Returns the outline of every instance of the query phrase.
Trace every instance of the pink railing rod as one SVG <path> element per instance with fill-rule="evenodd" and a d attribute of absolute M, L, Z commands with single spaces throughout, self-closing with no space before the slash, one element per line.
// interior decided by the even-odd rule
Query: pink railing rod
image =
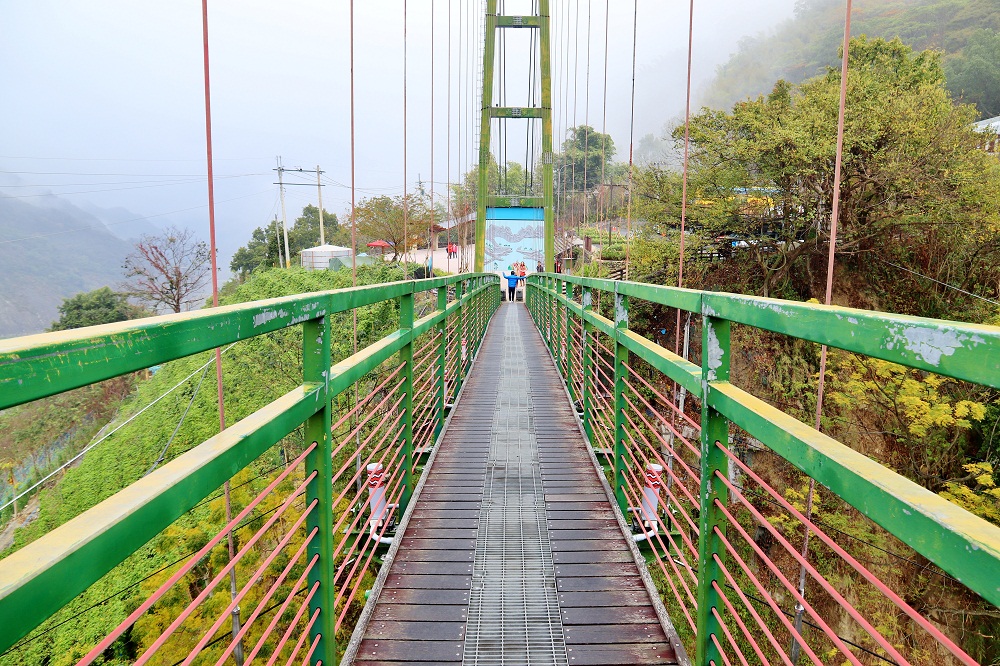
<path fill-rule="evenodd" d="M 352 443 L 359 432 L 384 406 L 393 396 L 398 394 L 398 389 L 402 386 L 402 379 L 391 391 L 387 393 L 379 403 L 371 410 L 367 416 L 360 420 L 354 428 L 343 437 L 331 455 L 334 457 L 339 454 L 345 446 Z M 387 413 L 392 413 L 402 402 L 404 396 L 400 395 Z M 343 468 L 337 472 L 335 476 L 343 472 Z M 349 464 L 350 460 L 349 461 L 344 464 Z"/>
<path fill-rule="evenodd" d="M 215 634 L 226 620 L 230 618 L 233 611 L 251 590 L 258 579 L 288 544 L 299 528 L 318 503 L 313 503 L 296 521 L 256 570 L 245 585 L 237 593 L 226 608 L 215 621 L 210 628 L 192 650 L 188 657 L 182 662 L 182 666 L 189 666 L 203 649 L 212 639 Z M 304 545 L 299 551 L 300 553 L 304 549 Z"/>
<path fill-rule="evenodd" d="M 309 622 L 301 634 L 293 650 L 284 666 L 291 666 L 294 662 L 306 638 L 308 638 L 313 627 L 319 615 L 319 609 L 315 610 Z M 312 655 L 318 646 L 319 641 L 314 641 L 302 660 L 298 661 L 299 664 L 310 664 Z M 316 666 L 321 666 L 323 661 L 319 661 Z"/>
<path fill-rule="evenodd" d="M 664 558 L 660 557 L 659 553 L 655 552 L 657 563 L 666 578 L 685 617 L 692 629 L 696 628 L 696 624 L 688 610 L 688 604 L 693 608 L 697 606 L 696 596 L 690 588 L 686 579 L 689 576 L 695 584 L 697 584 L 697 576 L 692 567 L 685 562 L 678 563 L 673 557 L 666 558 L 674 572 L 675 576 L 680 582 L 687 596 L 687 603 L 677 589 L 673 582 L 673 578 L 664 565 Z M 625 490 L 629 500 L 638 504 L 641 500 L 630 486 L 625 486 Z M 668 550 L 662 539 L 657 535 L 658 542 L 664 550 Z M 688 576 L 685 576 L 680 570 L 680 566 L 685 567 Z M 658 517 L 657 522 L 662 525 L 662 521 Z M 695 550 L 694 560 L 697 561 L 697 555 Z M 668 537 L 673 542 L 672 537 Z"/>
<path fill-rule="evenodd" d="M 700 432 L 701 428 L 700 424 L 693 420 L 685 413 L 680 410 L 673 401 L 665 397 L 662 393 L 626 362 L 625 367 L 665 404 L 671 408 L 674 412 L 695 429 Z"/>
<path fill-rule="evenodd" d="M 338 580 L 343 572 L 345 567 L 352 560 L 348 556 L 357 550 L 357 554 L 354 559 L 354 563 L 345 580 L 350 581 L 359 570 L 362 555 L 366 553 L 366 546 L 372 546 L 360 571 L 366 571 L 377 549 L 378 543 L 373 539 L 367 538 L 367 534 L 359 534 L 359 538 L 355 540 L 354 545 L 345 556 L 345 560 L 335 573 L 334 579 Z M 339 628 L 360 585 L 362 579 L 360 577 L 351 588 L 343 609 L 335 624 L 335 631 Z M 401 494 L 403 475 L 399 475 L 392 488 L 387 489 L 386 496 L 392 500 L 397 501 Z M 395 508 L 389 508 L 385 515 L 382 526 L 377 535 L 381 538 L 388 526 L 390 516 L 395 512 Z M 338 589 L 335 599 L 335 606 L 344 598 L 345 585 Z M 358 543 L 363 543 L 359 549 Z"/>
<path fill-rule="evenodd" d="M 740 663 L 744 666 L 750 666 L 743 654 L 743 650 L 741 650 L 737 644 L 732 632 L 719 613 L 719 609 L 713 606 L 712 613 L 722 629 L 722 633 L 726 634 L 726 639 L 733 648 L 733 650 L 740 659 Z M 753 640 L 749 634 L 745 634 L 747 639 L 753 647 L 761 661 L 759 663 L 763 664 L 767 663 L 757 646 L 757 641 Z M 725 655 L 725 652 L 719 644 L 714 635 L 711 640 L 716 640 L 715 646 L 719 649 L 720 654 Z M 730 608 L 732 605 L 725 595 L 721 595 L 724 603 Z M 712 587 L 718 588 L 719 582 L 712 580 Z M 741 621 L 737 616 L 737 624 Z"/>
<path fill-rule="evenodd" d="M 742 631 L 744 636 L 750 643 L 759 660 L 758 664 L 766 664 L 768 661 L 755 638 L 751 634 L 730 600 L 722 591 L 717 581 L 713 580 L 712 583 L 713 588 L 722 600 L 728 611 Z M 712 611 L 727 635 L 735 648 L 735 642 L 728 627 L 724 622 L 717 607 L 713 607 Z M 742 651 L 737 648 L 737 653 L 740 657 L 741 661 L 748 666 Z"/>
<path fill-rule="evenodd" d="M 977 662 L 956 645 L 935 626 L 902 599 L 873 573 L 862 565 L 816 525 L 802 514 L 724 446 L 718 445 L 721 450 L 784 508 L 798 520 L 809 527 L 814 534 L 891 601 L 934 638 L 968 666 L 979 666 Z M 800 554 L 793 548 L 790 552 L 802 563 Z M 845 609 L 850 612 L 854 610 L 845 600 Z M 740 492 L 741 502 L 749 506 L 745 500 Z M 750 510 L 759 515 L 755 507 Z M 806 561 L 807 570 L 812 568 Z M 764 524 L 770 526 L 769 522 L 765 520 Z M 818 572 L 814 576 L 819 576 Z"/>
<path fill-rule="evenodd" d="M 631 482 L 625 490 L 632 490 L 635 500 L 640 503 L 635 506 L 640 506 L 642 501 L 637 498 L 641 495 L 635 491 L 635 487 L 642 488 L 644 484 L 644 478 L 639 478 L 633 471 L 632 467 L 642 467 L 636 459 L 632 450 L 626 447 L 626 453 L 630 456 L 633 466 L 626 465 L 624 470 Z M 699 528 L 684 510 L 673 493 L 668 493 L 674 501 L 676 508 L 684 517 L 689 527 L 697 531 Z M 689 550 L 694 561 L 698 559 L 698 549 L 687 535 L 685 530 L 680 530 L 682 540 Z M 661 516 L 657 513 L 657 523 L 663 526 L 666 532 L 666 526 Z"/>
<path fill-rule="evenodd" d="M 367 474 L 366 470 L 367 466 L 374 460 L 377 450 L 373 450 L 369 456 L 351 478 L 347 482 L 344 489 L 335 501 L 333 506 L 336 506 L 346 495 L 348 491 L 353 489 L 355 481 L 363 474 Z M 345 520 L 352 514 L 348 511 L 345 511 L 338 520 L 333 529 L 335 534 L 340 530 Z M 347 528 L 349 532 L 354 529 L 363 515 L 363 511 L 359 510 L 352 521 Z M 343 540 L 334 551 L 333 557 L 335 560 L 341 552 L 347 540 Z M 363 505 L 366 502 L 360 494 L 354 498 L 356 503 Z M 396 433 L 397 438 L 402 432 L 402 425 Z M 393 478 L 395 472 L 391 472 L 387 481 Z M 385 461 L 385 452 L 379 462 Z"/>
<path fill-rule="evenodd" d="M 282 573 L 258 603 L 254 610 L 247 618 L 237 635 L 214 665 L 221 666 L 228 658 L 235 649 L 237 645 L 247 634 L 255 621 L 263 611 L 265 605 L 284 582 L 304 551 L 318 532 L 318 528 L 314 528 L 297 552 L 289 561 Z M 286 607 L 289 598 L 295 595 L 320 556 L 316 553 L 291 589 L 282 607 Z M 283 611 L 282 609 L 277 615 L 279 619 Z"/>
<path fill-rule="evenodd" d="M 267 663 L 268 666 L 273 666 L 280 654 L 282 650 L 290 638 L 292 633 L 299 623 L 304 612 L 319 586 L 318 580 L 314 585 L 310 592 L 303 601 L 289 625 L 283 633 L 281 638 L 275 647 L 273 652 Z M 256 655 L 257 651 L 255 645 L 255 651 L 252 657 L 245 662 L 245 666 L 249 664 Z M 322 610 L 318 608 L 314 610 L 314 614 L 319 614 Z"/>
<path fill-rule="evenodd" d="M 335 431 L 355 413 L 362 408 L 399 373 L 405 364 L 400 364 L 389 374 L 361 400 L 353 407 L 349 410 L 335 423 L 331 427 L 331 431 Z"/>
<path fill-rule="evenodd" d="M 270 622 L 247 657 L 245 662 L 245 666 L 249 665 L 263 647 L 288 608 L 294 598 L 294 594 L 287 597 Z M 308 566 L 306 571 L 301 575 L 295 587 L 296 590 L 306 579 L 309 572 L 318 560 L 319 556 L 315 554 Z M 305 598 L 304 603 L 308 604 L 321 584 L 317 580 L 311 587 Z"/>
<path fill-rule="evenodd" d="M 145 613 L 174 585 L 189 572 L 232 530 L 302 462 L 319 444 L 313 443 L 263 490 L 237 515 L 229 523 L 155 591 L 143 603 L 78 662 L 78 666 L 90 664 Z"/>
<path fill-rule="evenodd" d="M 692 453 L 700 458 L 700 449 L 694 445 L 677 430 L 675 426 L 655 409 L 641 393 L 625 378 L 624 383 L 649 411 L 673 433 L 676 438 L 681 440 Z M 633 408 L 637 411 L 652 431 L 657 433 L 659 440 L 664 441 L 660 435 L 658 429 L 654 428 L 642 414 L 633 404 Z M 627 401 L 628 399 L 627 395 L 623 394 Z"/>
<path fill-rule="evenodd" d="M 757 623 L 758 627 L 765 635 L 771 645 L 786 666 L 795 666 L 790 659 L 756 609 L 743 592 L 728 569 L 723 562 L 720 556 L 716 553 L 712 557 L 723 573 L 730 586 L 737 594 L 748 611 Z M 784 618 L 784 615 L 765 591 L 765 598 L 779 618 Z M 729 600 L 719 585 L 713 583 L 715 590 L 724 600 Z M 727 603 L 727 608 L 730 608 L 734 618 L 740 617 L 733 607 L 731 603 Z M 786 628 L 790 629 L 791 635 L 795 635 L 794 628 L 786 621 Z M 810 655 L 811 649 L 804 643 L 803 647 Z M 814 663 L 819 663 L 812 653 L 812 659 Z M 771 660 L 764 660 L 761 662 L 770 664 Z"/>
<path fill-rule="evenodd" d="M 713 532 L 720 540 L 729 556 L 735 560 L 744 573 L 775 613 L 778 619 L 793 637 L 798 634 L 783 612 L 772 599 L 772 595 L 763 586 L 745 561 L 722 531 L 717 526 Z M 817 622 L 820 627 L 834 643 L 855 666 L 860 666 L 860 662 L 847 647 L 826 624 L 822 619 L 797 591 L 794 587 L 789 585 L 786 579 L 769 560 L 765 558 L 764 562 L 786 587 L 788 587 L 793 596 Z M 802 647 L 817 666 L 823 666 L 821 662 L 807 643 L 800 641 Z M 717 507 L 721 504 L 716 502 Z"/>
<path fill-rule="evenodd" d="M 720 642 L 716 634 L 712 634 L 710 638 L 715 645 L 723 662 L 724 666 L 733 666 Z M 724 633 L 728 636 L 728 630 L 724 623 L 722 625 Z M 709 662 L 711 665 L 718 666 L 714 660 Z M 713 612 L 716 610 L 713 607 Z M 739 654 L 738 649 L 736 654 Z"/>
<path fill-rule="evenodd" d="M 317 475 L 314 471 L 303 482 L 296 490 L 292 492 L 281 506 L 268 520 L 265 524 L 230 560 L 205 588 L 185 609 L 135 663 L 135 666 L 143 666 L 152 656 L 194 611 L 213 591 L 220 581 L 228 575 L 230 570 L 234 568 L 242 558 L 262 536 L 284 513 Z M 316 504 L 316 499 L 312 504 Z"/>

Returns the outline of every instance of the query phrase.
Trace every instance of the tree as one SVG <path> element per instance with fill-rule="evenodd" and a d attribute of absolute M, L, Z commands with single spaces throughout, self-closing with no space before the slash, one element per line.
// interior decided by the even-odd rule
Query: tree
<path fill-rule="evenodd" d="M 355 207 L 355 216 L 357 229 L 366 243 L 375 240 L 384 240 L 392 247 L 393 253 L 392 261 L 397 260 L 426 239 L 432 216 L 428 206 L 422 198 L 414 194 L 393 197 L 380 196 L 364 199 Z"/>
<path fill-rule="evenodd" d="M 130 295 L 150 305 L 155 310 L 162 308 L 178 313 L 205 296 L 202 292 L 208 281 L 210 256 L 207 244 L 197 239 L 191 230 L 168 227 L 159 235 L 145 235 L 135 244 L 135 251 L 127 256 L 123 267 Z"/>
<path fill-rule="evenodd" d="M 590 191 L 602 183 L 602 177 L 607 178 L 607 166 L 615 154 L 615 145 L 610 135 L 597 132 L 591 126 L 583 125 L 568 129 L 569 137 L 562 143 L 562 152 L 557 155 L 555 162 L 557 191 L 565 190 L 571 192 Z"/>
<path fill-rule="evenodd" d="M 279 266 L 279 253 L 283 260 L 284 253 L 283 234 L 280 223 L 275 219 L 266 226 L 255 229 L 249 242 L 235 252 L 229 267 L 240 279 L 244 279 L 252 272 L 262 266 Z M 302 250 L 308 248 L 318 246 L 320 238 L 318 206 L 307 205 L 288 230 L 289 244 L 292 259 L 289 265 L 295 265 Z M 328 212 L 324 208 L 323 217 L 326 243 L 350 246 L 350 231 L 340 226 L 337 216 Z"/>
<path fill-rule="evenodd" d="M 973 34 L 960 54 L 947 63 L 948 88 L 965 101 L 976 105 L 981 114 L 986 118 L 1000 115 L 1000 32 L 983 29 Z"/>
<path fill-rule="evenodd" d="M 59 307 L 60 318 L 51 325 L 50 331 L 57 331 L 129 320 L 144 315 L 144 310 L 128 303 L 128 294 L 113 291 L 107 286 L 92 291 L 81 293 L 65 299 Z"/>
<path fill-rule="evenodd" d="M 901 42 L 861 37 L 851 40 L 838 243 L 838 254 L 870 270 L 874 255 L 966 289 L 998 284 L 1000 208 L 994 194 L 1000 187 L 1000 168 L 988 155 L 976 149 L 981 137 L 971 129 L 975 108 L 953 102 L 946 88 L 938 51 L 915 52 Z M 691 192 L 706 232 L 735 234 L 762 273 L 764 295 L 775 292 L 795 269 L 810 270 L 809 258 L 825 255 L 829 239 L 840 77 L 839 69 L 834 69 L 797 87 L 780 80 L 768 96 L 736 104 L 730 112 L 706 110 L 691 119 Z M 928 298 L 890 304 L 899 310 L 937 317 L 947 304 L 928 290 Z M 677 142 L 683 141 L 683 127 L 673 133 Z"/>
<path fill-rule="evenodd" d="M 613 175 L 610 162 L 616 151 L 610 135 L 597 132 L 590 126 L 583 125 L 568 129 L 569 137 L 562 143 L 562 151 L 556 155 L 554 162 L 555 203 L 557 223 L 580 225 L 587 213 L 598 210 L 597 201 L 593 202 L 595 189 L 612 181 Z M 603 187 L 597 198 L 604 194 Z"/>

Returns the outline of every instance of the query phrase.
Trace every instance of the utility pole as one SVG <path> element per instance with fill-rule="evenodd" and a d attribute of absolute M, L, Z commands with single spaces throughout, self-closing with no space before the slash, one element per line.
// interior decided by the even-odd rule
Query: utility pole
<path fill-rule="evenodd" d="M 285 259 L 286 268 L 290 266 L 290 256 L 287 226 L 286 208 L 285 203 L 283 176 L 284 169 L 282 165 L 280 155 L 277 158 L 277 166 L 276 170 L 278 174 L 282 217 L 282 226 L 284 239 Z"/>
<path fill-rule="evenodd" d="M 320 179 L 321 174 L 324 173 L 318 164 L 316 168 L 317 179 L 318 199 L 319 215 L 320 237 L 320 245 L 325 245 L 325 236 L 322 197 L 322 185 Z"/>
<path fill-rule="evenodd" d="M 279 268 L 283 268 L 285 267 L 282 256 L 281 242 L 281 238 L 280 233 L 278 229 L 278 221 L 277 216 L 275 213 L 274 223 L 277 245 L 278 256 L 279 264 Z"/>

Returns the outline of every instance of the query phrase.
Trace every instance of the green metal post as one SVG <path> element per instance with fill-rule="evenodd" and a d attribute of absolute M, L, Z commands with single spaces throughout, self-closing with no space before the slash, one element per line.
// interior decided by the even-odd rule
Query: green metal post
<path fill-rule="evenodd" d="M 554 238 L 554 203 L 552 113 L 550 27 L 550 0 L 539 0 L 540 28 L 540 57 L 542 124 L 542 158 L 543 206 L 544 264 L 545 270 L 550 272 L 554 270 L 555 253 Z"/>
<path fill-rule="evenodd" d="M 721 629 L 711 609 L 716 608 L 723 612 L 722 602 L 712 585 L 714 580 L 723 585 L 723 577 L 715 557 L 723 558 L 725 551 L 716 529 L 725 534 L 726 526 L 723 514 L 716 505 L 716 499 L 723 505 L 728 504 L 728 490 L 716 473 L 728 478 L 728 457 L 718 448 L 717 443 L 728 445 L 728 420 L 710 406 L 709 397 L 712 382 L 728 382 L 730 366 L 730 321 L 705 315 L 702 340 L 702 387 L 701 488 L 701 503 L 699 521 L 699 566 L 696 655 L 699 666 L 722 663 L 718 650 L 711 638 L 715 634 L 721 642 Z"/>
<path fill-rule="evenodd" d="M 414 320 L 414 298 L 412 292 L 402 295 L 399 300 L 399 329 L 408 339 L 399 352 L 399 363 L 404 364 L 402 388 L 404 396 L 401 406 L 403 413 L 404 426 L 399 441 L 400 445 L 399 462 L 403 475 L 402 479 L 403 487 L 400 497 L 398 512 L 400 516 L 405 511 L 414 488 L 414 466 L 412 421 L 413 417 L 413 349 L 412 331 Z"/>
<path fill-rule="evenodd" d="M 494 82 L 494 70 L 497 17 L 497 0 L 487 0 L 486 6 L 484 51 L 483 55 L 480 142 L 478 172 L 477 214 L 476 218 L 475 237 L 474 271 L 483 273 L 485 264 L 486 216 L 487 201 L 489 194 L 490 146 L 492 97 Z"/>
<path fill-rule="evenodd" d="M 447 318 L 441 320 L 438 329 L 440 336 L 437 373 L 438 377 L 438 416 L 434 432 L 436 438 L 443 428 L 445 417 L 446 393 L 445 380 L 447 360 L 448 339 L 447 334 Z M 447 298 L 448 290 L 446 285 L 437 289 L 437 310 L 444 312 L 447 307 Z"/>
<path fill-rule="evenodd" d="M 465 306 L 463 300 L 465 291 L 464 288 L 465 281 L 459 281 L 455 283 L 456 299 L 458 306 L 454 316 L 457 318 L 454 332 L 458 339 L 458 343 L 456 346 L 456 354 L 458 355 L 455 366 L 455 386 L 454 395 L 457 395 L 461 388 L 464 380 L 464 366 L 462 356 L 462 352 L 465 339 Z"/>
<path fill-rule="evenodd" d="M 544 255 L 546 270 L 552 271 L 554 266 L 554 210 L 551 71 L 550 26 L 549 0 L 539 0 L 537 19 L 515 21 L 508 17 L 497 17 L 498 0 L 487 0 L 486 6 L 482 88 L 478 184 L 474 270 L 481 273 L 485 268 L 485 245 L 487 225 L 486 217 L 491 197 L 489 186 L 491 122 L 494 118 L 534 120 L 542 119 L 542 154 L 540 162 L 540 176 L 543 187 L 542 205 L 543 211 Z M 539 74 L 542 106 L 525 108 L 495 107 L 493 103 L 494 72 L 498 69 L 496 65 L 496 30 L 519 27 L 539 30 Z M 512 207 L 511 199 L 501 198 L 499 207 Z M 506 72 L 505 63 L 501 62 L 499 70 Z"/>
<path fill-rule="evenodd" d="M 626 364 L 629 359 L 629 353 L 626 347 L 622 344 L 620 330 L 628 329 L 628 298 L 617 291 L 618 283 L 615 283 L 615 338 L 614 387 L 615 409 L 614 486 L 616 499 L 623 514 L 627 514 L 628 502 L 624 488 L 625 482 L 626 450 L 625 413 L 627 405 L 625 401 L 625 390 Z"/>
<path fill-rule="evenodd" d="M 593 444 L 593 436 L 592 411 L 593 407 L 591 386 L 593 385 L 593 351 L 591 345 L 591 337 L 594 326 L 586 320 L 586 313 L 592 311 L 592 291 L 588 288 L 583 288 L 581 298 L 584 315 L 582 322 L 582 331 L 583 335 L 582 346 L 582 389 L 583 421 L 584 429 L 590 443 Z"/>
<path fill-rule="evenodd" d="M 565 349 L 566 383 L 571 395 L 574 391 L 572 384 L 574 355 L 573 350 L 572 321 L 571 309 L 567 303 L 563 306 L 564 314 Z M 568 301 L 572 300 L 573 287 L 569 282 L 563 282 L 564 286 L 565 296 Z"/>
<path fill-rule="evenodd" d="M 335 565 L 333 555 L 335 551 L 333 537 L 332 474 L 331 397 L 329 393 L 329 379 L 331 364 L 330 331 L 329 317 L 317 318 L 303 323 L 303 380 L 305 384 L 322 385 L 326 388 L 316 396 L 323 406 L 305 422 L 305 442 L 318 444 L 305 460 L 307 474 L 316 473 L 316 477 L 308 484 L 306 491 L 306 505 L 316 501 L 317 505 L 307 519 L 307 531 L 318 530 L 309 547 L 309 556 L 319 555 L 319 561 L 309 574 L 310 585 L 320 582 L 318 592 L 310 602 L 311 612 L 319 608 L 320 614 L 312 630 L 312 638 L 318 645 L 312 656 L 312 664 L 337 664 L 337 648 L 334 628 L 337 615 L 335 610 L 336 588 L 334 577 Z"/>

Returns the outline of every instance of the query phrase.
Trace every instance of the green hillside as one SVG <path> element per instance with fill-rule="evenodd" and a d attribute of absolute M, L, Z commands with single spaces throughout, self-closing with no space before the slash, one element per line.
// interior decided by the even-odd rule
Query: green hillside
<path fill-rule="evenodd" d="M 945 52 L 944 64 L 949 89 L 954 96 L 976 104 L 983 118 L 1000 115 L 1000 14 L 996 0 L 855 0 L 852 18 L 852 35 L 866 34 L 870 37 L 899 38 L 916 50 L 936 49 Z M 837 53 L 843 39 L 844 7 L 842 0 L 799 0 L 794 17 L 779 24 L 769 35 L 744 40 L 729 61 L 720 67 L 701 100 L 704 105 L 716 108 L 729 108 L 735 101 L 768 93 L 779 78 L 796 84 L 821 73 L 825 67 L 837 65 Z"/>
<path fill-rule="evenodd" d="M 31 542 L 144 476 L 157 464 L 165 464 L 218 432 L 215 373 L 211 366 L 212 351 L 164 364 L 151 378 L 137 383 L 134 392 L 123 400 L 115 424 L 120 424 L 177 385 L 177 389 L 87 454 L 78 465 L 66 469 L 58 483 L 41 491 L 39 512 L 32 522 L 14 533 L 14 545 L 0 557 Z M 200 547 L 208 533 L 225 523 L 222 499 L 218 495 L 201 504 L 86 591 L 1 658 L 0 665 L 73 664 L 82 656 L 81 647 L 96 643 L 139 603 L 159 574 Z M 223 362 L 227 421 L 234 424 L 301 383 L 301 329 L 294 327 L 241 342 L 224 351 Z M 221 302 L 228 304 L 351 286 L 351 271 L 310 271 L 297 269 L 257 271 L 244 284 L 228 284 Z M 4 441 L 15 443 L 29 435 L 58 436 L 52 427 L 40 434 L 34 424 L 57 400 L 83 422 L 93 409 L 93 395 L 83 394 L 70 399 L 61 396 L 16 407 L 0 414 L 0 459 Z M 282 448 L 292 458 L 302 449 L 301 435 L 295 432 L 240 473 L 234 483 L 234 501 L 238 506 L 262 488 L 282 465 Z M 365 345 L 384 335 L 399 319 L 394 300 L 359 309 L 358 320 L 359 344 Z M 104 663 L 129 664 L 145 641 L 141 622 L 109 650 Z M 371 284 L 403 279 L 403 270 L 399 266 L 381 265 L 358 268 L 358 284 Z M 352 328 L 350 313 L 333 316 L 334 342 L 332 352 L 335 361 L 351 354 L 350 336 L 335 332 Z M 68 417 L 59 423 L 75 430 L 83 430 Z"/>

